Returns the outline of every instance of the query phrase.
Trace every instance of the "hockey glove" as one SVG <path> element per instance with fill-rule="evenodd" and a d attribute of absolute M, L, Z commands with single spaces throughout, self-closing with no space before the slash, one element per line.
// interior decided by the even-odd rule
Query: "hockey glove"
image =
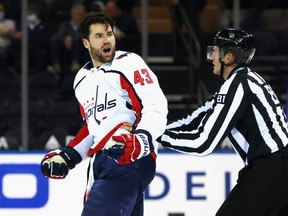
<path fill-rule="evenodd" d="M 117 136 L 113 136 L 112 138 L 115 143 L 116 144 L 110 147 L 110 148 L 106 150 L 107 155 L 121 165 L 125 165 L 130 163 L 136 160 L 146 156 L 150 154 L 150 152 L 154 150 L 154 147 L 151 140 L 146 134 L 142 133 L 132 134 L 122 134 Z"/>
<path fill-rule="evenodd" d="M 77 151 L 70 147 L 66 147 L 62 150 L 58 149 L 53 151 L 51 151 L 45 155 L 41 162 L 41 171 L 44 176 L 49 178 L 58 179 L 62 179 L 66 177 L 69 171 L 69 169 L 73 169 L 76 165 L 76 164 L 80 163 L 82 159 L 80 155 Z"/>

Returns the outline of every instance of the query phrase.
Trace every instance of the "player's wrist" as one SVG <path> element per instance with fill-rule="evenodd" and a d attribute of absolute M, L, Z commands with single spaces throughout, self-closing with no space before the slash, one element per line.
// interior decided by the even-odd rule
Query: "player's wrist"
<path fill-rule="evenodd" d="M 76 165 L 82 161 L 82 158 L 80 154 L 74 149 L 72 147 L 66 146 L 67 147 L 63 148 L 59 154 L 65 161 L 67 164 L 69 168 L 69 169 L 73 169 Z"/>
<path fill-rule="evenodd" d="M 147 156 L 151 151 L 154 151 L 154 147 L 151 134 L 147 131 L 142 129 L 137 129 L 139 130 L 135 130 L 134 134 L 138 136 L 139 138 L 140 136 L 140 138 L 139 142 L 141 139 L 141 146 L 142 144 L 144 148 L 144 152 L 146 148 L 147 149 L 149 150 L 148 154 L 144 153 L 143 156 Z"/>

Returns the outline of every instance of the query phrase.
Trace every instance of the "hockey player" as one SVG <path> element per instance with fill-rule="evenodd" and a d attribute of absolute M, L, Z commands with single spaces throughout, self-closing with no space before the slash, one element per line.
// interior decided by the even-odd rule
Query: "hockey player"
<path fill-rule="evenodd" d="M 82 216 L 114 216 L 118 215 L 125 216 L 143 216 L 143 193 L 154 177 L 155 173 L 155 162 L 158 148 L 156 140 L 164 131 L 167 121 L 167 101 L 159 85 L 157 78 L 141 57 L 134 53 L 123 51 L 116 51 L 115 37 L 113 33 L 114 21 L 102 13 L 91 12 L 86 15 L 80 26 L 84 46 L 88 49 L 91 59 L 88 63 L 81 68 L 75 77 L 74 86 L 75 95 L 80 105 L 80 112 L 86 122 L 75 138 L 64 148 L 53 151 L 45 155 L 41 163 L 41 171 L 45 177 L 60 179 L 65 178 L 69 170 L 74 168 L 79 162 L 91 157 L 90 167 L 91 165 L 92 186 L 87 193 L 87 199 L 84 205 Z M 134 128 L 129 128 L 132 123 Z"/>
<path fill-rule="evenodd" d="M 239 173 L 237 184 L 231 192 L 216 214 L 218 216 L 276 216 L 288 215 L 288 132 L 287 119 L 278 99 L 271 87 L 259 74 L 250 70 L 247 65 L 253 57 L 255 52 L 253 35 L 236 29 L 224 29 L 215 35 L 213 45 L 208 49 L 207 56 L 212 62 L 214 66 L 214 74 L 221 76 L 224 80 L 223 84 L 210 100 L 193 112 L 182 119 L 168 124 L 165 131 L 160 140 L 163 146 L 197 156 L 205 156 L 210 154 L 219 143 L 228 136 L 234 148 L 243 160 L 245 166 Z"/>

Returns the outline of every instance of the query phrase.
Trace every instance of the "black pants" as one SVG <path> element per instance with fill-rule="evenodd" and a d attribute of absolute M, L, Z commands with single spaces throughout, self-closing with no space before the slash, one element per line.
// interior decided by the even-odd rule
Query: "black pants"
<path fill-rule="evenodd" d="M 240 170 L 236 186 L 233 189 L 216 214 L 216 216 L 288 216 L 288 156 L 287 147 L 266 157 L 256 159 L 248 166 Z"/>

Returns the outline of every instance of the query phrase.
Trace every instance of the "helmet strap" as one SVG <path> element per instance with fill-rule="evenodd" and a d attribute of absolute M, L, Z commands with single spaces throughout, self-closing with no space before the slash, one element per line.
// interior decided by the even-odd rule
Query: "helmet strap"
<path fill-rule="evenodd" d="M 224 75 L 223 77 L 224 73 L 224 69 L 225 63 L 219 59 L 219 61 L 221 64 L 220 73 L 220 77 L 224 79 Z"/>
<path fill-rule="evenodd" d="M 224 61 L 219 58 L 219 62 L 221 63 L 220 75 L 224 80 L 224 75 L 223 77 L 224 73 L 224 66 L 228 67 L 234 64 L 238 64 L 237 63 L 235 60 L 235 58 L 233 62 L 226 64 L 225 65 Z"/>
<path fill-rule="evenodd" d="M 227 67 L 232 65 L 236 63 L 236 61 L 232 61 L 234 62 L 227 64 L 223 63 L 225 62 L 219 59 L 219 61 L 221 64 L 220 73 L 220 77 L 224 79 L 224 66 L 226 66 Z M 238 67 L 238 66 L 239 65 L 235 66 Z"/>

